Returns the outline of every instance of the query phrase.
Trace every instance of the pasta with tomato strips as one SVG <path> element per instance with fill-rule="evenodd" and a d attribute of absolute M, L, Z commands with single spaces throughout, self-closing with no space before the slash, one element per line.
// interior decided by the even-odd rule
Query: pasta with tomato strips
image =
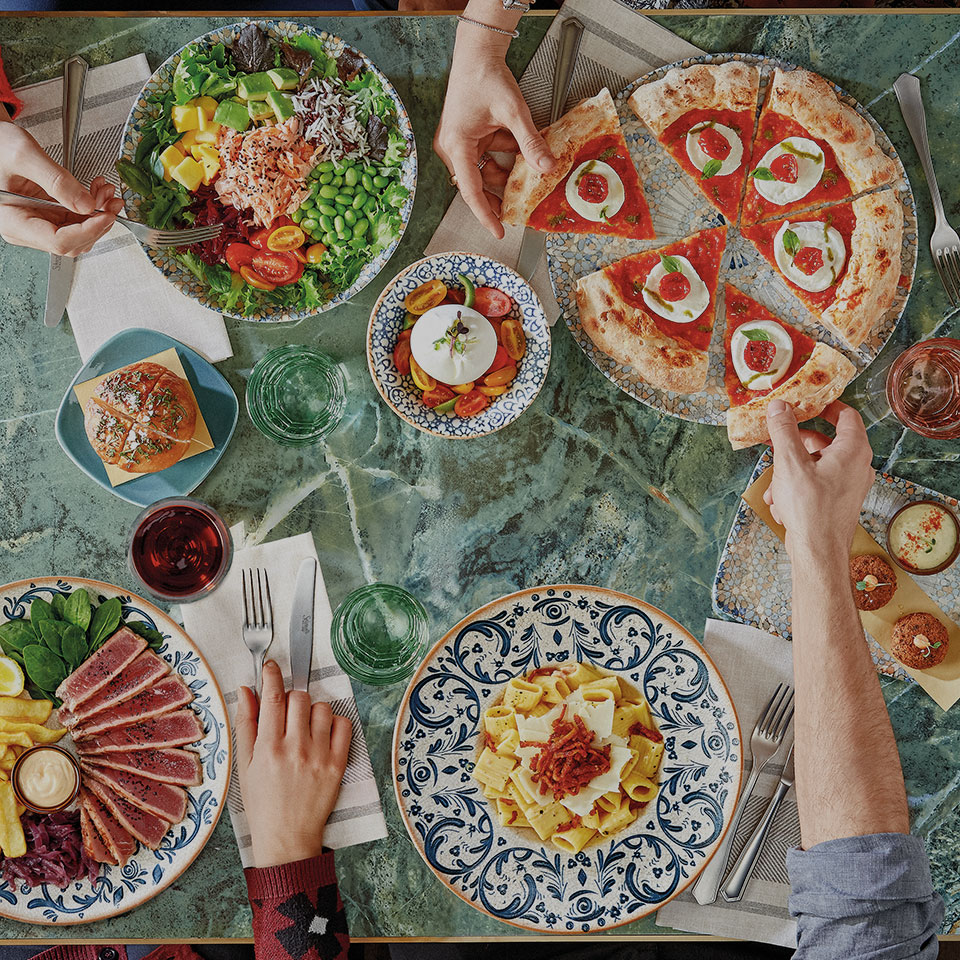
<path fill-rule="evenodd" d="M 499 702 L 485 711 L 482 718 L 483 742 L 473 772 L 487 799 L 493 801 L 501 827 L 532 829 L 543 842 L 548 841 L 566 852 L 577 853 L 590 843 L 613 835 L 631 824 L 657 793 L 657 776 L 663 753 L 663 741 L 644 696 L 620 678 L 591 665 L 579 663 L 539 668 L 509 681 Z"/>

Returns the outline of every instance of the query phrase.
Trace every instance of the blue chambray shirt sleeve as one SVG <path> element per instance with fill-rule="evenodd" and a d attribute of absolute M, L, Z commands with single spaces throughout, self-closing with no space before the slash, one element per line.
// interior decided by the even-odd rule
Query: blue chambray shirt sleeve
<path fill-rule="evenodd" d="M 933 890 L 928 859 L 922 841 L 917 837 L 894 832 L 826 841 L 807 850 L 788 850 L 787 864 L 792 890 L 788 905 L 791 914 L 797 919 L 797 949 L 794 960 L 899 960 L 917 958 L 936 960 L 939 948 L 936 934 L 944 921 L 944 903 Z"/>

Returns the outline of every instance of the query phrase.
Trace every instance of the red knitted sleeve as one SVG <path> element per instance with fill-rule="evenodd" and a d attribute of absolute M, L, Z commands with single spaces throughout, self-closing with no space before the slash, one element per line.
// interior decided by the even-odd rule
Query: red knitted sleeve
<path fill-rule="evenodd" d="M 22 102 L 14 93 L 7 79 L 4 69 L 2 57 L 2 52 L 0 52 L 0 103 L 6 104 L 11 108 L 12 116 L 15 118 L 22 107 Z"/>
<path fill-rule="evenodd" d="M 249 868 L 245 870 L 249 898 L 252 906 L 256 960 L 346 960 L 349 940 L 344 908 L 337 889 L 333 852 L 328 852 L 317 857 L 267 868 Z"/>

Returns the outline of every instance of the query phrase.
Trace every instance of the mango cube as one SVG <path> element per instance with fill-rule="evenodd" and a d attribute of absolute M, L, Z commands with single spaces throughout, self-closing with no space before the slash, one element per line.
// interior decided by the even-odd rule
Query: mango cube
<path fill-rule="evenodd" d="M 176 105 L 172 107 L 171 114 L 171 119 L 175 129 L 179 132 L 185 132 L 198 129 L 199 125 L 199 119 L 197 107 L 188 105 Z"/>
<path fill-rule="evenodd" d="M 198 144 L 205 144 L 212 145 L 216 143 L 220 130 L 221 125 L 210 120 L 207 128 L 203 130 L 198 130 L 195 135 L 195 142 Z"/>
<path fill-rule="evenodd" d="M 209 185 L 215 178 L 220 169 L 220 158 L 216 149 L 208 145 L 202 144 L 196 148 L 198 155 L 195 156 L 202 164 L 204 168 L 204 184 Z"/>
<path fill-rule="evenodd" d="M 163 170 L 164 179 L 168 181 L 171 179 L 174 168 L 180 164 L 184 159 L 184 155 L 176 144 L 168 147 L 159 155 L 159 160 Z"/>
<path fill-rule="evenodd" d="M 212 119 L 219 103 L 214 98 L 207 96 L 203 96 L 191 101 L 191 104 L 196 106 L 205 116 L 208 120 Z"/>
<path fill-rule="evenodd" d="M 173 170 L 171 174 L 172 178 L 183 185 L 191 192 L 195 192 L 202 182 L 204 175 L 204 167 L 191 157 L 185 157 Z"/>
<path fill-rule="evenodd" d="M 197 142 L 197 135 L 198 131 L 194 130 L 189 130 L 177 143 L 177 144 L 185 154 L 189 154 L 193 146 L 195 146 Z"/>

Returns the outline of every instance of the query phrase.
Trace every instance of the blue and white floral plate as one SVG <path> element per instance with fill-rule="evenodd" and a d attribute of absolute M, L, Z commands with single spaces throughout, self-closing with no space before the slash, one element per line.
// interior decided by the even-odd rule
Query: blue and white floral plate
<path fill-rule="evenodd" d="M 756 54 L 720 53 L 696 56 L 658 68 L 628 85 L 615 98 L 623 133 L 642 180 L 657 239 L 640 241 L 592 235 L 549 234 L 546 245 L 551 281 L 569 329 L 582 350 L 601 373 L 635 399 L 662 412 L 696 422 L 723 426 L 729 404 L 724 384 L 724 345 L 725 317 L 722 294 L 717 296 L 717 314 L 709 351 L 709 367 L 705 389 L 695 394 L 680 394 L 651 387 L 632 368 L 619 363 L 599 350 L 581 326 L 575 295 L 577 279 L 638 250 L 659 247 L 700 230 L 724 225 L 728 221 L 713 207 L 630 108 L 628 98 L 638 86 L 661 79 L 672 67 L 685 68 L 697 63 L 721 63 L 734 60 L 757 65 L 761 74 L 761 101 L 774 68 L 793 69 L 793 64 Z M 855 352 L 821 325 L 732 223 L 729 227 L 726 247 L 720 270 L 720 284 L 730 281 L 789 323 L 843 352 L 854 364 L 859 374 L 873 361 L 890 338 L 905 307 L 916 266 L 918 246 L 916 206 L 910 184 L 897 151 L 879 124 L 856 100 L 832 83 L 841 100 L 859 113 L 870 124 L 880 148 L 897 163 L 898 179 L 893 187 L 904 210 L 901 279 L 894 301 L 861 347 Z"/>
<path fill-rule="evenodd" d="M 534 587 L 496 600 L 466 617 L 436 644 L 410 682 L 397 719 L 393 748 L 393 773 L 399 809 L 415 847 L 442 883 L 467 903 L 504 922 L 538 932 L 583 933 L 619 926 L 650 914 L 689 886 L 716 850 L 729 823 L 742 778 L 741 730 L 727 687 L 704 650 L 682 626 L 658 609 L 627 595 L 591 585 Z M 499 699 L 507 682 L 542 665 L 584 661 L 620 675 L 645 694 L 665 743 L 657 797 L 631 826 L 574 856 L 538 841 L 532 831 L 502 827 L 472 774 L 485 709 Z"/>
<path fill-rule="evenodd" d="M 387 285 L 372 310 L 367 337 L 367 359 L 372 378 L 382 398 L 399 417 L 418 429 L 437 436 L 454 439 L 468 439 L 487 435 L 515 421 L 538 395 L 546 379 L 551 353 L 550 333 L 541 303 L 532 288 L 518 273 L 501 263 L 485 256 L 460 252 L 447 252 L 426 257 L 408 266 Z M 393 353 L 406 316 L 405 297 L 420 285 L 436 278 L 453 287 L 460 288 L 459 273 L 469 276 L 477 286 L 493 286 L 508 294 L 515 303 L 509 316 L 521 321 L 526 338 L 526 353 L 518 365 L 518 374 L 509 390 L 476 416 L 464 419 L 451 414 L 439 414 L 424 404 L 410 376 L 401 376 L 393 361 Z"/>
<path fill-rule="evenodd" d="M 142 135 L 142 125 L 155 117 L 156 108 L 147 101 L 150 96 L 170 90 L 174 73 L 183 52 L 190 44 L 214 45 L 220 42 L 230 46 L 243 29 L 251 23 L 256 23 L 274 40 L 288 40 L 303 33 L 309 33 L 322 40 L 329 55 L 337 57 L 346 49 L 361 57 L 366 68 L 375 74 L 396 106 L 399 129 L 410 145 L 410 151 L 404 163 L 400 182 L 411 192 L 401 211 L 401 234 L 372 261 L 364 266 L 357 280 L 348 288 L 337 294 L 316 311 L 265 313 L 248 316 L 226 312 L 209 298 L 207 286 L 171 255 L 171 250 L 144 246 L 144 251 L 154 266 L 184 294 L 225 315 L 240 319 L 270 322 L 292 322 L 327 311 L 349 300 L 373 280 L 390 258 L 401 240 L 411 215 L 417 178 L 417 155 L 413 129 L 407 112 L 397 92 L 387 77 L 362 53 L 326 31 L 318 31 L 304 24 L 286 20 L 252 20 L 226 25 L 209 32 L 182 47 L 159 66 L 141 90 L 129 114 L 123 134 L 120 158 L 133 160 Z M 134 220 L 142 220 L 139 211 L 141 197 L 129 189 L 123 189 L 126 216 Z"/>
<path fill-rule="evenodd" d="M 124 867 L 104 865 L 96 881 L 79 880 L 63 890 L 48 884 L 30 888 L 23 884 L 12 887 L 0 877 L 0 916 L 24 922 L 62 926 L 92 922 L 120 915 L 151 899 L 180 877 L 196 858 L 212 834 L 225 804 L 231 765 L 231 740 L 225 703 L 212 670 L 185 631 L 152 603 L 108 583 L 78 577 L 46 577 L 20 581 L 0 587 L 0 622 L 29 616 L 29 605 L 36 596 L 49 601 L 55 593 L 67 594 L 80 587 L 87 589 L 96 604 L 117 596 L 121 601 L 124 620 L 142 620 L 162 633 L 165 641 L 156 652 L 183 678 L 195 695 L 191 708 L 198 713 L 205 732 L 203 740 L 190 747 L 200 755 L 203 773 L 203 784 L 188 788 L 188 805 L 186 819 L 170 828 L 156 852 L 141 844 Z"/>

